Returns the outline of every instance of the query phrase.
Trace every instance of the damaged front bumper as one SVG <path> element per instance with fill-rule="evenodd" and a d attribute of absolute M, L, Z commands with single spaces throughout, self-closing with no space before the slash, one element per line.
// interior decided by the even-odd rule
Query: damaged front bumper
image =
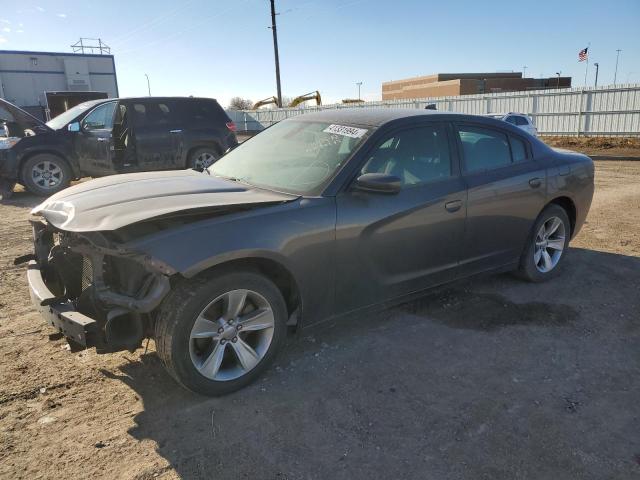
<path fill-rule="evenodd" d="M 47 322 L 65 336 L 73 346 L 84 348 L 93 347 L 100 353 L 122 350 L 135 350 L 150 330 L 153 312 L 160 304 L 170 289 L 170 276 L 175 272 L 168 266 L 146 255 L 131 251 L 121 244 L 111 241 L 99 233 L 81 234 L 62 231 L 40 220 L 32 220 L 34 235 L 34 254 L 15 259 L 17 264 L 29 260 L 27 275 L 32 303 Z"/>

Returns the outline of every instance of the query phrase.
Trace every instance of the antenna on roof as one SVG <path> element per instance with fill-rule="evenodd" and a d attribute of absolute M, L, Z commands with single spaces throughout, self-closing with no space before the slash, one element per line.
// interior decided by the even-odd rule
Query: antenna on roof
<path fill-rule="evenodd" d="M 104 43 L 100 38 L 91 38 L 81 37 L 77 43 L 70 45 L 74 53 L 83 53 L 81 54 L 90 53 L 92 54 L 97 52 L 102 55 L 103 54 L 111 55 L 111 48 Z"/>

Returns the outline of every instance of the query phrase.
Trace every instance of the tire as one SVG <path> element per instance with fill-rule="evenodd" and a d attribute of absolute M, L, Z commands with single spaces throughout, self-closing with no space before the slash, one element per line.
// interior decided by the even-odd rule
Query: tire
<path fill-rule="evenodd" d="M 71 181 L 72 173 L 67 162 L 62 158 L 52 154 L 44 153 L 37 154 L 25 161 L 22 167 L 21 172 L 22 183 L 29 192 L 39 196 L 50 196 L 68 187 Z"/>
<path fill-rule="evenodd" d="M 250 271 L 240 271 L 199 277 L 181 282 L 163 302 L 155 326 L 155 338 L 157 352 L 169 374 L 180 384 L 187 389 L 206 396 L 219 396 L 233 392 L 253 382 L 270 364 L 281 347 L 286 335 L 287 308 L 278 288 L 264 276 Z M 239 315 L 231 312 L 234 308 L 229 305 L 240 305 L 241 291 L 246 292 L 244 307 Z M 256 328 L 269 324 L 272 318 L 272 327 Z"/>
<path fill-rule="evenodd" d="M 548 280 L 558 275 L 562 269 L 563 262 L 568 252 L 568 247 L 571 235 L 571 225 L 566 211 L 560 206 L 551 204 L 542 211 L 534 224 L 521 257 L 518 273 L 524 279 L 533 282 L 540 282 Z"/>
<path fill-rule="evenodd" d="M 219 152 L 213 147 L 206 147 L 202 148 L 199 148 L 192 152 L 189 158 L 189 167 L 198 171 L 201 171 L 208 167 L 217 161 L 221 156 Z"/>

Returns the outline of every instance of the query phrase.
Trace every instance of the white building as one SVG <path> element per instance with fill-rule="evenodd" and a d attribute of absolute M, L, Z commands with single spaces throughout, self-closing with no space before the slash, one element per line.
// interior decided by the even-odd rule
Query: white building
<path fill-rule="evenodd" d="M 47 105 L 46 92 L 62 92 L 66 91 L 83 92 L 104 92 L 109 97 L 118 97 L 118 89 L 114 58 L 113 55 L 101 54 L 63 53 L 0 50 L 0 97 L 28 111 L 39 118 L 44 118 Z"/>

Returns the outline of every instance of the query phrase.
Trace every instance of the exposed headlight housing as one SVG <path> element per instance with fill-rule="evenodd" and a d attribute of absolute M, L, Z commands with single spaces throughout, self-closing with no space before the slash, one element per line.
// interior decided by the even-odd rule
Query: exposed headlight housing
<path fill-rule="evenodd" d="M 20 141 L 21 137 L 0 137 L 0 150 L 6 149 L 10 149 L 11 148 Z"/>

